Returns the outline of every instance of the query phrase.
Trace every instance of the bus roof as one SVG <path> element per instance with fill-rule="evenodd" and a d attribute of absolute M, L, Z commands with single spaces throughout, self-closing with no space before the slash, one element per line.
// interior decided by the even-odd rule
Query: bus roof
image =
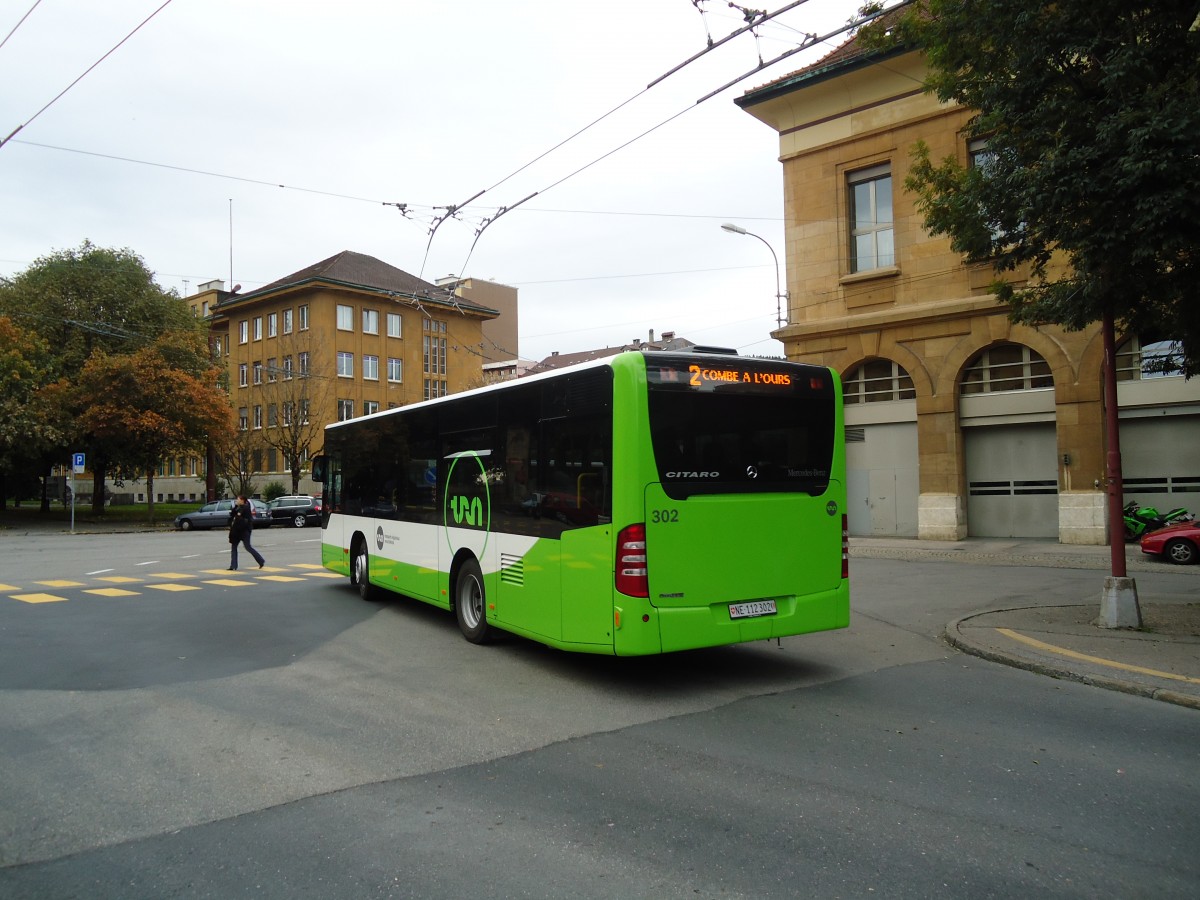
<path fill-rule="evenodd" d="M 602 367 L 611 367 L 616 360 L 623 357 L 641 356 L 648 359 L 660 358 L 677 358 L 693 355 L 706 360 L 736 360 L 743 364 L 755 362 L 759 358 L 739 356 L 736 351 L 723 348 L 704 348 L 695 347 L 684 350 L 626 350 L 616 351 L 610 355 L 519 378 L 467 390 L 437 398 L 429 399 L 326 425 L 326 429 L 333 429 L 372 419 L 382 418 L 419 407 L 424 408 L 464 398 L 556 378 L 564 375 Z M 777 365 L 781 363 L 796 365 L 806 365 L 787 360 L 764 359 L 760 361 Z"/>

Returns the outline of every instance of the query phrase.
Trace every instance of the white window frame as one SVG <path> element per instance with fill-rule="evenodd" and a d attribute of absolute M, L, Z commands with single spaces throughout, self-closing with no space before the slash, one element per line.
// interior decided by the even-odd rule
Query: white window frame
<path fill-rule="evenodd" d="M 883 163 L 846 174 L 849 235 L 849 270 L 852 274 L 896 267 L 893 181 L 890 163 Z M 870 253 L 859 255 L 859 244 L 864 239 L 870 240 Z M 885 182 L 887 186 L 886 211 L 880 196 L 880 188 Z M 860 198 L 866 205 L 865 215 L 860 218 Z"/>

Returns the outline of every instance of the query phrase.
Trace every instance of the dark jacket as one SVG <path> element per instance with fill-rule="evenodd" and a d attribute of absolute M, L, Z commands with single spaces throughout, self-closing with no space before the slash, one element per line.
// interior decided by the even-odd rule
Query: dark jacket
<path fill-rule="evenodd" d="M 243 504 L 235 506 L 231 512 L 230 521 L 229 540 L 231 544 L 239 542 L 252 533 L 254 517 L 253 508 L 249 501 Z"/>

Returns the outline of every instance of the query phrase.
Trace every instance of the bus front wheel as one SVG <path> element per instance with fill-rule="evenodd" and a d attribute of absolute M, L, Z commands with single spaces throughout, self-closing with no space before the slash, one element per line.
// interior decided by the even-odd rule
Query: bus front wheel
<path fill-rule="evenodd" d="M 371 585 L 369 578 L 369 558 L 365 543 L 360 541 L 355 546 L 355 550 L 352 561 L 351 574 L 352 584 L 357 588 L 361 598 L 368 601 L 375 599 L 377 595 L 377 589 Z"/>
<path fill-rule="evenodd" d="M 454 593 L 456 617 L 461 631 L 468 641 L 478 644 L 486 643 L 492 635 L 492 630 L 486 620 L 486 608 L 485 589 L 481 570 L 477 561 L 472 558 L 463 562 L 457 573 Z"/>

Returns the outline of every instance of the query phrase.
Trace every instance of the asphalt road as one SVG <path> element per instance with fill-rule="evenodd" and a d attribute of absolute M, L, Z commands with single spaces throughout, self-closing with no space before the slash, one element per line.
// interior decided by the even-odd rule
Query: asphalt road
<path fill-rule="evenodd" d="M 1200 715 L 1191 710 L 1046 678 L 958 654 L 939 639 L 952 618 L 1019 596 L 1098 597 L 1101 578 L 1093 571 L 882 560 L 854 561 L 852 628 L 765 644 L 633 660 L 568 655 L 513 638 L 482 648 L 463 641 L 451 616 L 406 600 L 364 604 L 344 581 L 311 568 L 318 555 L 315 530 L 272 529 L 255 534 L 269 567 L 229 574 L 222 533 L 62 536 L 0 540 L 0 582 L 10 587 L 0 605 L 0 897 L 545 897 L 1046 896 L 1193 897 L 1200 880 Z M 1140 592 L 1181 590 L 1180 575 L 1139 574 Z M 34 603 L 11 598 L 39 594 L 64 598 Z"/>

